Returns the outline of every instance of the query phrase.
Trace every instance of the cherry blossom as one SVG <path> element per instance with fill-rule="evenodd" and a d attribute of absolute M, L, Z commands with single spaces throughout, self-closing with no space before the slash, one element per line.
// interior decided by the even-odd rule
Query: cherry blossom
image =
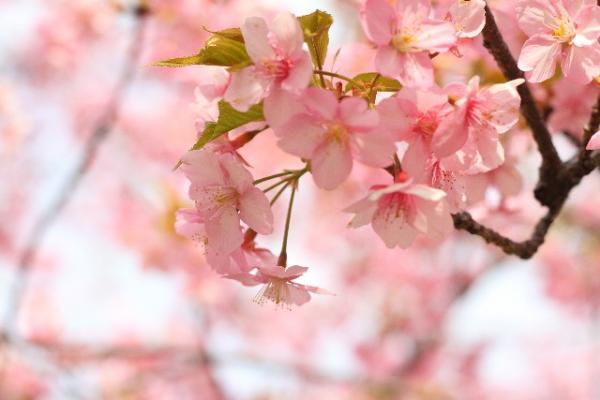
<path fill-rule="evenodd" d="M 438 143 L 440 136 L 436 134 L 440 122 L 452 112 L 452 108 L 448 102 L 448 96 L 439 89 L 433 87 L 427 91 L 410 88 L 403 88 L 396 96 L 383 100 L 378 107 L 381 120 L 381 129 L 389 131 L 395 140 L 407 142 L 408 146 L 403 158 L 403 165 L 407 172 L 416 179 L 425 172 L 425 167 L 431 158 L 441 159 L 460 149 L 463 144 L 461 139 L 457 142 L 449 141 Z"/>
<path fill-rule="evenodd" d="M 288 13 L 281 13 L 272 22 L 270 31 L 264 19 L 257 17 L 248 18 L 241 28 L 247 51 L 254 64 L 232 73 L 231 81 L 224 96 L 225 100 L 238 110 L 245 111 L 252 105 L 267 97 L 265 101 L 265 108 L 277 107 L 268 100 L 269 96 L 280 90 L 297 91 L 306 87 L 311 79 L 312 67 L 310 57 L 307 51 L 303 49 L 303 32 L 296 17 Z"/>
<path fill-rule="evenodd" d="M 515 88 L 524 82 L 521 78 L 502 84 L 496 84 L 486 88 L 480 89 L 478 76 L 471 79 L 467 85 L 460 83 L 454 83 L 447 86 L 445 90 L 455 108 L 453 114 L 441 122 L 436 133 L 437 139 L 435 143 L 441 147 L 448 146 L 461 148 L 460 152 L 454 154 L 445 161 L 446 168 L 473 172 L 483 172 L 496 168 L 504 162 L 504 151 L 498 135 L 506 132 L 518 122 L 519 116 L 520 96 Z"/>
<path fill-rule="evenodd" d="M 309 88 L 302 97 L 307 112 L 298 114 L 290 119 L 287 123 L 275 129 L 276 134 L 281 138 L 278 143 L 281 148 L 290 153 L 311 161 L 311 171 L 316 184 L 321 188 L 329 190 L 336 188 L 350 175 L 354 159 L 374 167 L 383 167 L 391 164 L 395 147 L 391 139 L 386 133 L 375 129 L 380 121 L 377 112 L 368 108 L 367 102 L 361 98 L 350 97 L 339 100 L 332 92 L 318 88 Z"/>
<path fill-rule="evenodd" d="M 243 243 L 243 237 L 240 225 L 240 218 L 251 228 L 260 234 L 268 234 L 272 232 L 273 217 L 268 200 L 261 190 L 254 186 L 252 176 L 232 154 L 216 154 L 208 150 L 201 150 L 188 153 L 183 159 L 183 169 L 191 184 L 189 192 L 190 196 L 196 203 L 196 208 L 205 223 L 206 234 L 211 248 L 218 252 L 227 254 L 238 248 Z"/>
<path fill-rule="evenodd" d="M 370 194 L 365 198 L 348 207 L 345 211 L 357 214 L 350 223 L 350 227 L 355 228 L 371 223 L 374 231 L 384 242 L 388 248 L 400 247 L 405 248 L 409 247 L 418 235 L 422 234 L 432 239 L 438 240 L 448 235 L 452 228 L 452 221 L 446 203 L 441 201 L 447 195 L 444 191 L 421 184 L 416 184 L 408 181 L 386 185 L 380 185 L 374 186 Z"/>
<path fill-rule="evenodd" d="M 295 266 L 286 267 L 276 266 L 265 266 L 259 267 L 256 280 L 265 284 L 255 297 L 255 301 L 260 304 L 270 301 L 278 305 L 285 305 L 290 306 L 295 305 L 299 306 L 309 301 L 311 297 L 309 293 L 328 294 L 328 292 L 322 289 L 297 283 L 293 281 L 303 275 L 308 269 L 307 267 Z"/>
<path fill-rule="evenodd" d="M 555 72 L 557 62 L 559 62 L 564 76 L 576 82 L 584 84 L 589 82 L 600 74 L 600 44 L 597 40 L 600 36 L 600 8 L 594 0 L 567 1 L 559 0 L 546 1 L 542 0 L 520 0 L 517 6 L 517 11 L 519 26 L 530 37 L 523 46 L 518 62 L 519 68 L 526 72 L 527 79 L 532 82 L 541 82 L 551 78 Z"/>
<path fill-rule="evenodd" d="M 456 30 L 456 36 L 459 38 L 473 38 L 480 34 L 485 24 L 485 0 L 454 0 L 448 12 L 452 23 L 453 23 Z"/>
<path fill-rule="evenodd" d="M 433 69 L 429 53 L 444 52 L 450 49 L 456 42 L 455 30 L 452 24 L 446 21 L 441 21 L 431 18 L 430 0 L 419 0 L 397 1 L 394 9 L 386 0 L 367 0 L 361 14 L 363 23 L 368 36 L 378 47 L 375 62 L 378 72 L 384 75 L 398 78 L 404 86 L 430 87 L 433 83 Z"/>

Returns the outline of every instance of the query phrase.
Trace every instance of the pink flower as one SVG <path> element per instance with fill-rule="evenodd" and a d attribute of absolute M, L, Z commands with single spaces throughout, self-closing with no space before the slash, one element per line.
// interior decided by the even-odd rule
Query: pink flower
<path fill-rule="evenodd" d="M 392 140 L 386 133 L 375 130 L 379 121 L 378 112 L 369 109 L 366 101 L 362 98 L 352 97 L 343 98 L 340 102 L 332 92 L 318 88 L 308 88 L 303 96 L 303 101 L 306 111 L 291 118 L 286 124 L 275 128 L 275 133 L 281 138 L 278 143 L 281 148 L 290 153 L 311 161 L 311 171 L 317 186 L 329 190 L 333 189 L 343 182 L 351 173 L 354 159 L 372 167 L 382 167 L 391 164 L 395 148 Z"/>
<path fill-rule="evenodd" d="M 600 131 L 597 131 L 591 138 L 588 143 L 586 147 L 587 150 L 600 150 Z"/>
<path fill-rule="evenodd" d="M 554 95 L 551 99 L 551 105 L 554 111 L 552 113 L 549 120 L 549 125 L 553 132 L 559 132 L 565 130 L 580 138 L 582 137 L 584 127 L 587 123 L 600 93 L 600 86 L 592 84 L 584 85 L 578 85 L 564 78 L 553 84 L 553 91 Z"/>
<path fill-rule="evenodd" d="M 479 76 L 471 79 L 467 85 L 460 83 L 449 84 L 445 89 L 455 107 L 453 115 L 443 120 L 435 134 L 437 138 L 433 144 L 434 148 L 451 148 L 460 147 L 461 151 L 443 161 L 447 168 L 464 171 L 471 173 L 485 172 L 495 168 L 502 164 L 504 160 L 504 150 L 500 143 L 498 134 L 505 133 L 518 122 L 519 116 L 520 96 L 515 88 L 525 80 L 519 79 L 501 84 L 496 84 L 484 89 L 479 89 Z"/>
<path fill-rule="evenodd" d="M 293 266 L 286 268 L 279 266 L 271 266 L 267 267 L 259 267 L 256 280 L 265 284 L 256 296 L 255 301 L 260 304 L 262 304 L 267 301 L 271 301 L 278 305 L 286 305 L 290 306 L 295 305 L 299 306 L 308 302 L 311 298 L 310 293 L 329 294 L 328 292 L 322 289 L 297 283 L 292 281 L 298 278 L 306 272 L 309 268 L 298 266 Z"/>
<path fill-rule="evenodd" d="M 350 223 L 351 227 L 356 228 L 371 223 L 374 231 L 384 242 L 388 248 L 400 247 L 408 249 L 419 233 L 423 234 L 432 239 L 438 240 L 446 236 L 452 231 L 453 225 L 446 203 L 442 201 L 446 195 L 444 191 L 421 184 L 416 184 L 408 181 L 401 183 L 397 183 L 387 186 L 381 185 L 374 187 L 372 192 L 365 198 L 350 206 L 345 210 L 356 214 Z"/>
<path fill-rule="evenodd" d="M 265 21 L 261 18 L 256 17 L 248 18 L 241 28 L 247 52 L 254 64 L 250 66 L 233 73 L 230 84 L 223 98 L 239 111 L 247 111 L 251 105 L 255 104 L 279 90 L 296 91 L 303 89 L 308 85 L 312 75 L 312 65 L 310 57 L 307 51 L 303 49 L 304 38 L 299 22 L 296 17 L 289 13 L 281 13 L 274 19 L 269 30 Z M 277 106 L 265 99 L 265 108 L 269 109 Z"/>
<path fill-rule="evenodd" d="M 452 24 L 446 21 L 438 21 L 430 18 L 431 8 L 429 0 L 407 0 L 397 1 L 395 9 L 385 0 L 367 0 L 361 13 L 363 24 L 370 39 L 377 45 L 378 49 L 375 62 L 377 71 L 384 75 L 398 78 L 404 86 L 430 87 L 433 83 L 433 66 L 428 53 L 448 51 L 456 42 L 455 30 Z"/>
<path fill-rule="evenodd" d="M 600 45 L 598 41 L 600 34 L 600 9 L 595 0 L 521 0 L 516 8 L 520 27 L 529 37 L 522 48 L 518 63 L 519 68 L 526 72 L 527 79 L 532 82 L 542 82 L 552 77 L 555 73 L 556 63 L 560 61 L 564 76 L 580 83 L 588 83 L 596 76 L 600 74 Z"/>
<path fill-rule="evenodd" d="M 407 142 L 408 146 L 403 158 L 403 167 L 410 176 L 418 180 L 420 175 L 424 173 L 425 168 L 433 153 L 438 160 L 449 155 L 459 149 L 464 143 L 460 141 L 455 143 L 447 142 L 436 144 L 438 137 L 435 133 L 440 123 L 453 110 L 448 101 L 448 96 L 438 89 L 432 88 L 428 91 L 418 90 L 411 88 L 404 88 L 394 97 L 386 99 L 379 104 L 378 109 L 381 121 L 381 128 L 391 134 L 394 139 Z"/>
<path fill-rule="evenodd" d="M 204 129 L 207 122 L 213 122 L 217 120 L 219 116 L 219 112 L 218 103 L 223 97 L 229 81 L 229 78 L 225 71 L 218 69 L 211 75 L 212 83 L 200 85 L 196 87 L 194 92 L 195 96 L 195 102 L 190 105 L 196 117 L 196 129 L 200 134 Z"/>
<path fill-rule="evenodd" d="M 219 253 L 228 254 L 240 247 L 243 241 L 240 219 L 255 231 L 261 234 L 268 234 L 272 232 L 273 216 L 268 199 L 263 192 L 253 185 L 253 179 L 249 171 L 230 153 L 216 154 L 208 150 L 190 151 L 184 156 L 182 167 L 191 184 L 189 191 L 190 196 L 196 203 L 196 208 L 200 217 L 205 223 L 206 235 L 211 248 Z"/>
<path fill-rule="evenodd" d="M 449 12 L 450 20 L 454 25 L 456 32 L 456 36 L 459 38 L 473 38 L 480 34 L 485 24 L 485 0 L 454 0 Z"/>

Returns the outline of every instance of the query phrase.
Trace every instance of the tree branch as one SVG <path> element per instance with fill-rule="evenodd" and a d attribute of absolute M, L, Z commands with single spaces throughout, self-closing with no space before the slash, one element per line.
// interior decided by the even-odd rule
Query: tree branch
<path fill-rule="evenodd" d="M 517 88 L 521 97 L 521 111 L 531 130 L 542 158 L 537 186 L 534 193 L 537 200 L 548 209 L 547 213 L 536 225 L 530 239 L 522 242 L 516 242 L 476 222 L 469 213 L 464 212 L 453 215 L 455 229 L 461 229 L 481 237 L 487 242 L 500 247 L 505 253 L 515 255 L 525 259 L 531 258 L 543 243 L 550 227 L 560 212 L 572 189 L 578 185 L 584 177 L 600 166 L 600 152 L 587 151 L 585 147 L 591 137 L 600 127 L 600 96 L 586 128 L 579 153 L 563 164 L 552 142 L 551 135 L 537 106 L 528 85 L 525 83 Z M 484 45 L 493 56 L 507 79 L 511 80 L 523 77 L 500 32 L 490 9 L 486 4 L 486 24 L 483 31 Z"/>

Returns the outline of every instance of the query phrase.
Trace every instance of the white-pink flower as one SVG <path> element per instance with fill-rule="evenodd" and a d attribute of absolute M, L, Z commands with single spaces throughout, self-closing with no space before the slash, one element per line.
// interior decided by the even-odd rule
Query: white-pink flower
<path fill-rule="evenodd" d="M 471 173 L 485 172 L 495 168 L 502 164 L 504 160 L 504 151 L 498 135 L 506 132 L 518 122 L 519 117 L 520 97 L 516 89 L 525 80 L 519 79 L 501 84 L 496 84 L 486 88 L 480 89 L 478 76 L 471 79 L 467 85 L 460 83 L 454 83 L 447 86 L 445 90 L 448 94 L 450 101 L 455 107 L 453 114 L 441 122 L 435 134 L 437 139 L 433 144 L 433 148 L 458 147 L 462 150 L 443 160 L 447 168 L 458 170 Z"/>
<path fill-rule="evenodd" d="M 442 201 L 446 195 L 444 191 L 421 184 L 417 184 L 407 181 L 386 186 L 382 185 L 374 187 L 372 192 L 365 198 L 350 206 L 345 210 L 356 214 L 350 223 L 351 227 L 356 228 L 371 223 L 373 229 L 389 248 L 399 247 L 408 248 L 420 233 L 432 239 L 437 240 L 444 238 L 452 231 L 453 223 L 446 202 Z"/>
<path fill-rule="evenodd" d="M 393 141 L 386 133 L 375 129 L 379 122 L 377 111 L 370 109 L 364 99 L 356 97 L 349 97 L 338 100 L 337 96 L 331 92 L 321 88 L 308 88 L 302 97 L 306 112 L 295 115 L 286 123 L 275 128 L 275 133 L 281 138 L 278 143 L 283 150 L 311 161 L 311 171 L 317 185 L 321 188 L 328 190 L 334 189 L 350 175 L 354 159 L 372 167 L 383 167 L 391 164 L 395 148 Z"/>
<path fill-rule="evenodd" d="M 395 140 L 407 142 L 408 146 L 403 158 L 403 167 L 411 177 L 418 180 L 425 171 L 426 166 L 433 155 L 438 160 L 458 150 L 465 142 L 446 142 L 439 144 L 435 143 L 438 137 L 435 133 L 441 121 L 452 112 L 452 108 L 448 102 L 448 96 L 440 90 L 433 87 L 426 91 L 410 88 L 404 88 L 395 96 L 384 100 L 378 105 L 378 109 L 381 121 L 381 129 L 390 133 Z"/>
<path fill-rule="evenodd" d="M 591 138 L 588 143 L 586 147 L 587 150 L 600 150 L 600 131 L 597 131 Z"/>
<path fill-rule="evenodd" d="M 520 27 L 529 37 L 522 48 L 518 63 L 519 68 L 526 72 L 527 79 L 532 82 L 542 82 L 552 77 L 556 69 L 556 63 L 560 62 L 564 76 L 574 81 L 585 84 L 589 82 L 596 76 L 600 75 L 600 45 L 598 41 L 600 34 L 600 8 L 595 0 L 520 0 L 517 7 L 517 14 Z"/>
<path fill-rule="evenodd" d="M 433 83 L 433 66 L 429 56 L 431 53 L 448 51 L 456 42 L 455 28 L 450 22 L 434 20 L 431 16 L 431 6 L 429 0 L 407 0 L 397 1 L 395 9 L 385 0 L 367 0 L 362 10 L 361 16 L 367 35 L 378 47 L 375 62 L 377 71 L 384 75 L 398 78 L 404 86 L 430 87 Z"/>
<path fill-rule="evenodd" d="M 254 299 L 257 303 L 262 304 L 267 301 L 271 301 L 278 305 L 285 305 L 290 306 L 295 305 L 299 306 L 308 302 L 311 298 L 310 293 L 325 294 L 330 293 L 317 287 L 300 284 L 293 281 L 303 275 L 309 268 L 298 266 L 293 266 L 286 268 L 275 265 L 259 267 L 256 276 L 256 281 L 265 284 Z"/>
<path fill-rule="evenodd" d="M 182 168 L 191 183 L 189 191 L 190 198 L 194 200 L 200 217 L 204 222 L 207 236 L 210 247 L 220 254 L 228 254 L 239 248 L 243 241 L 240 219 L 255 231 L 261 234 L 268 234 L 272 232 L 273 216 L 268 199 L 263 192 L 254 186 L 252 175 L 231 153 L 217 154 L 207 150 L 199 150 L 187 153 L 183 158 Z"/>
<path fill-rule="evenodd" d="M 207 84 L 200 85 L 196 87 L 194 92 L 195 98 L 195 102 L 190 105 L 196 117 L 196 128 L 197 132 L 202 133 L 207 122 L 213 122 L 217 120 L 219 116 L 219 112 L 218 103 L 223 97 L 229 82 L 229 76 L 225 71 L 219 68 L 213 71 L 211 78 L 212 82 Z"/>
<path fill-rule="evenodd" d="M 247 52 L 254 64 L 233 73 L 230 84 L 223 98 L 235 108 L 241 111 L 247 111 L 251 105 L 255 104 L 279 90 L 297 91 L 307 87 L 312 75 L 312 65 L 309 53 L 303 49 L 304 38 L 300 24 L 296 17 L 289 13 L 281 13 L 273 20 L 270 29 L 262 18 L 256 17 L 248 18 L 241 27 Z M 265 99 L 265 108 L 269 108 L 273 105 Z"/>
<path fill-rule="evenodd" d="M 485 0 L 454 0 L 448 12 L 451 20 L 455 28 L 457 37 L 460 38 L 473 38 L 480 34 L 485 25 Z"/>

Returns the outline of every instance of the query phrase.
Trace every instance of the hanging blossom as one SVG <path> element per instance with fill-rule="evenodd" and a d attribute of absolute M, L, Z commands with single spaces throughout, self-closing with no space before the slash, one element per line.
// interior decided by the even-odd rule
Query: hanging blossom
<path fill-rule="evenodd" d="M 473 38 L 480 34 L 485 25 L 485 0 L 454 0 L 448 12 L 448 18 L 452 23 L 454 25 L 457 37 L 461 39 L 468 38 Z"/>
<path fill-rule="evenodd" d="M 368 36 L 378 46 L 375 62 L 377 70 L 381 74 L 399 79 L 404 86 L 430 87 L 433 83 L 433 67 L 430 57 L 430 53 L 444 52 L 449 50 L 456 42 L 455 28 L 450 22 L 436 20 L 431 17 L 431 5 L 429 0 L 405 0 L 397 1 L 395 9 L 385 0 L 367 0 L 361 12 L 362 21 Z"/>
<path fill-rule="evenodd" d="M 518 64 L 519 68 L 526 72 L 527 79 L 532 82 L 542 82 L 554 76 L 557 62 L 560 62 L 563 75 L 576 83 L 586 84 L 600 74 L 600 45 L 598 41 L 600 34 L 600 7 L 595 0 L 520 0 L 517 6 L 517 12 L 519 27 L 530 37 L 524 44 L 519 57 Z"/>
<path fill-rule="evenodd" d="M 310 81 L 313 69 L 309 53 L 303 49 L 304 38 L 301 27 L 296 17 L 289 13 L 281 13 L 273 20 L 269 30 L 264 19 L 257 17 L 248 18 L 241 27 L 247 52 L 254 64 L 232 73 L 231 81 L 223 99 L 240 111 L 247 111 L 249 107 L 265 98 L 265 114 L 277 111 L 277 101 L 270 97 L 280 90 L 295 92 L 306 88 Z"/>
<path fill-rule="evenodd" d="M 327 291 L 317 287 L 300 284 L 293 281 L 305 273 L 308 269 L 307 267 L 295 266 L 291 266 L 287 268 L 278 265 L 264 266 L 259 267 L 254 279 L 257 284 L 265 284 L 255 297 L 255 301 L 260 304 L 270 301 L 278 305 L 286 305 L 289 307 L 293 305 L 299 306 L 308 302 L 311 298 L 310 293 L 321 294 L 331 294 Z"/>
<path fill-rule="evenodd" d="M 278 144 L 285 151 L 311 161 L 311 171 L 316 184 L 321 188 L 328 190 L 334 189 L 347 179 L 351 172 L 354 159 L 372 167 L 384 167 L 392 163 L 392 157 L 396 149 L 392 140 L 386 133 L 376 129 L 379 122 L 378 112 L 368 108 L 367 102 L 363 98 L 349 97 L 338 100 L 337 96 L 330 91 L 319 88 L 308 88 L 301 97 L 305 111 L 293 117 L 286 123 L 273 129 L 280 138 Z"/>
<path fill-rule="evenodd" d="M 441 122 L 436 132 L 437 139 L 435 143 L 441 148 L 448 147 L 453 148 L 457 147 L 461 150 L 443 160 L 445 167 L 454 170 L 472 173 L 485 172 L 497 167 L 504 162 L 504 150 L 499 140 L 499 135 L 508 131 L 518 122 L 519 117 L 520 97 L 516 89 L 524 80 L 518 79 L 501 84 L 496 84 L 486 88 L 480 89 L 478 76 L 471 79 L 467 85 L 460 83 L 453 83 L 445 87 L 444 91 L 448 94 L 450 103 L 454 105 L 454 110 L 452 114 Z"/>
<path fill-rule="evenodd" d="M 350 223 L 350 227 L 355 228 L 371 223 L 373 230 L 384 242 L 388 248 L 400 247 L 407 248 L 411 245 L 418 235 L 422 234 L 433 240 L 439 240 L 449 235 L 453 228 L 453 223 L 446 203 L 442 201 L 446 195 L 444 191 L 421 184 L 415 184 L 401 173 L 393 185 L 375 185 L 368 196 L 348 207 L 346 211 L 356 214 Z"/>
<path fill-rule="evenodd" d="M 591 138 L 588 143 L 586 147 L 587 150 L 600 150 L 600 131 L 597 131 Z"/>
<path fill-rule="evenodd" d="M 273 229 L 273 216 L 268 199 L 261 190 L 254 186 L 251 174 L 235 156 L 229 153 L 218 154 L 208 150 L 199 150 L 187 153 L 183 158 L 183 170 L 191 183 L 189 191 L 190 198 L 195 201 L 199 218 L 198 222 L 203 221 L 209 246 L 220 254 L 229 254 L 240 247 L 243 242 L 243 236 L 240 224 L 240 218 L 253 230 L 261 234 L 270 234 Z"/>

